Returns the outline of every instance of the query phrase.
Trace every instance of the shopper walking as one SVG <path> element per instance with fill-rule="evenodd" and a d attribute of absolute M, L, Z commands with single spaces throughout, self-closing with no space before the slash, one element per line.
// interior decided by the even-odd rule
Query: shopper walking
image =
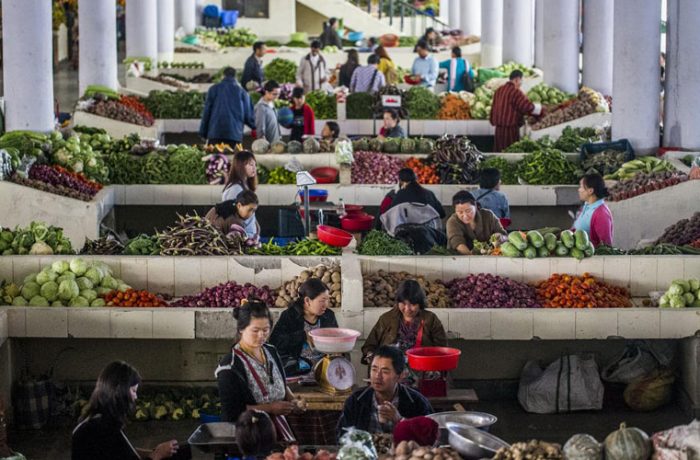
<path fill-rule="evenodd" d="M 341 39 L 338 33 L 338 29 L 339 25 L 337 18 L 331 17 L 328 21 L 323 24 L 323 31 L 320 37 L 320 40 L 322 47 L 331 46 L 335 46 L 339 49 L 343 48 Z"/>
<path fill-rule="evenodd" d="M 359 58 L 359 52 L 355 49 L 351 49 L 347 51 L 347 58 L 346 62 L 339 67 L 338 85 L 341 86 L 350 87 L 352 76 L 355 70 L 360 67 Z"/>
<path fill-rule="evenodd" d="M 521 89 L 523 74 L 520 70 L 513 70 L 510 75 L 508 82 L 496 90 L 493 97 L 492 108 L 490 116 L 490 122 L 495 128 L 495 133 L 494 152 L 501 152 L 515 142 L 519 140 L 519 132 L 520 128 L 524 123 L 524 115 L 529 114 L 540 115 L 543 107 L 538 103 L 531 102 Z"/>
<path fill-rule="evenodd" d="M 264 79 L 264 74 L 262 64 L 262 58 L 266 51 L 266 47 L 263 41 L 256 41 L 253 46 L 253 54 L 246 60 L 241 81 L 242 87 L 248 90 L 257 87 L 262 86 Z M 248 87 L 249 82 L 253 82 L 256 84 L 250 88 Z"/>
<path fill-rule="evenodd" d="M 380 45 L 375 49 L 375 53 L 379 58 L 379 62 L 378 67 L 379 71 L 383 73 L 386 81 L 386 84 L 390 85 L 394 85 L 398 83 L 398 74 L 397 69 L 395 64 L 384 47 Z"/>
<path fill-rule="evenodd" d="M 454 46 L 452 50 L 450 59 L 443 61 L 439 64 L 439 68 L 447 70 L 447 91 L 457 92 L 465 90 L 473 92 L 473 86 L 468 88 L 465 80 L 465 76 L 468 75 L 472 83 L 474 78 L 474 73 L 473 69 L 468 61 L 462 57 L 462 52 L 460 47 Z"/>
<path fill-rule="evenodd" d="M 264 86 L 264 94 L 255 107 L 255 120 L 256 134 L 258 139 L 265 138 L 270 144 L 280 139 L 280 132 L 275 104 L 275 100 L 280 96 L 280 88 L 278 83 L 274 80 L 268 80 Z"/>
<path fill-rule="evenodd" d="M 214 85 L 208 90 L 202 117 L 200 124 L 199 135 L 210 143 L 226 143 L 233 148 L 241 143 L 243 137 L 244 125 L 248 125 L 251 129 L 255 129 L 255 122 L 252 104 L 248 93 L 236 82 L 236 70 L 228 66 L 224 71 L 224 77 L 222 81 Z"/>
<path fill-rule="evenodd" d="M 321 42 L 315 39 L 311 44 L 310 52 L 300 60 L 296 76 L 296 84 L 303 87 L 306 93 L 321 88 L 322 84 L 327 82 L 328 69 L 325 59 L 321 53 Z"/>

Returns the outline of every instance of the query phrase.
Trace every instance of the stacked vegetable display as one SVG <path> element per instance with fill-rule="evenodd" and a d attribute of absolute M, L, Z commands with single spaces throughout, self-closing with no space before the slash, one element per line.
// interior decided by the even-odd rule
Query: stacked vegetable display
<path fill-rule="evenodd" d="M 655 242 L 658 244 L 666 243 L 678 245 L 688 245 L 695 242 L 700 239 L 700 212 L 696 212 L 690 219 L 683 219 L 665 229 L 663 235 Z"/>
<path fill-rule="evenodd" d="M 392 307 L 396 304 L 395 297 L 396 291 L 400 283 L 405 280 L 410 279 L 416 280 L 421 286 L 425 292 L 428 308 L 447 308 L 452 307 L 448 290 L 444 283 L 440 281 L 431 281 L 427 280 L 421 275 L 416 276 L 405 272 L 386 272 L 380 269 L 377 273 L 365 275 L 363 279 L 363 302 L 365 307 L 372 308 Z"/>
<path fill-rule="evenodd" d="M 103 186 L 99 183 L 89 180 L 81 174 L 72 173 L 59 166 L 50 166 L 43 164 L 34 164 L 29 170 L 27 178 L 17 173 L 11 177 L 11 181 L 20 185 L 31 187 L 39 190 L 84 201 L 91 201 Z"/>
<path fill-rule="evenodd" d="M 146 98 L 142 98 L 141 101 L 149 112 L 157 119 L 201 119 L 203 112 L 206 94 L 198 91 L 157 91 L 155 90 L 150 92 Z"/>
<path fill-rule="evenodd" d="M 577 178 L 576 173 L 576 166 L 563 155 L 561 151 L 555 149 L 547 148 L 527 154 L 518 164 L 518 177 L 523 180 L 526 184 L 533 185 L 545 185 L 568 184 L 576 183 Z"/>
<path fill-rule="evenodd" d="M 198 37 L 215 42 L 222 47 L 248 47 L 253 45 L 258 40 L 258 36 L 249 29 L 247 28 L 236 27 L 236 28 L 202 29 L 198 29 L 197 32 Z"/>
<path fill-rule="evenodd" d="M 529 259 L 554 256 L 564 257 L 569 256 L 581 260 L 585 257 L 591 257 L 595 253 L 593 246 L 589 240 L 588 234 L 583 230 L 578 230 L 574 233 L 569 230 L 562 231 L 558 239 L 554 233 L 546 233 L 543 235 L 539 232 L 534 230 L 526 233 L 518 231 L 515 231 L 508 234 L 508 240 L 500 245 L 500 251 L 502 256 L 509 257 L 525 257 Z"/>
<path fill-rule="evenodd" d="M 357 249 L 358 254 L 373 256 L 382 256 L 413 255 L 413 250 L 407 243 L 392 237 L 388 234 L 379 230 L 372 230 L 363 238 Z"/>
<path fill-rule="evenodd" d="M 629 291 L 624 288 L 610 285 L 595 278 L 587 273 L 581 276 L 554 274 L 547 280 L 537 283 L 537 295 L 542 301 L 542 306 L 546 308 L 627 308 L 632 307 Z"/>
<path fill-rule="evenodd" d="M 264 243 L 258 247 L 248 247 L 246 253 L 252 255 L 272 255 L 279 256 L 283 255 L 292 256 L 332 256 L 341 254 L 341 249 L 337 247 L 331 246 L 318 240 L 306 239 L 296 241 L 283 245 L 277 244 L 272 237 L 267 243 Z"/>
<path fill-rule="evenodd" d="M 205 219 L 197 215 L 179 216 L 179 221 L 164 231 L 157 234 L 158 243 L 161 255 L 179 256 L 190 255 L 236 255 L 243 254 L 246 243 L 245 236 L 236 232 L 225 235 Z"/>
<path fill-rule="evenodd" d="M 537 308 L 541 306 L 538 302 L 535 289 L 529 285 L 495 275 L 483 274 L 471 274 L 467 277 L 454 279 L 447 284 L 455 308 Z"/>
<path fill-rule="evenodd" d="M 46 266 L 39 272 L 30 274 L 24 279 L 21 290 L 13 289 L 16 294 L 12 299 L 12 306 L 69 306 L 73 307 L 104 306 L 105 302 L 102 297 L 114 290 L 125 291 L 130 288 L 124 282 L 114 277 L 111 268 L 105 264 L 97 261 L 85 261 L 81 259 L 73 259 L 69 261 L 64 260 L 58 261 Z M 6 295 L 9 290 L 5 289 Z"/>
<path fill-rule="evenodd" d="M 589 88 L 583 87 L 579 92 L 576 98 L 572 99 L 560 104 L 556 109 L 548 112 L 537 121 L 531 124 L 532 130 L 538 130 L 565 123 L 585 116 L 593 113 L 610 111 L 605 99 L 601 94 Z"/>
<path fill-rule="evenodd" d="M 329 266 L 322 264 L 317 266 L 303 271 L 291 280 L 285 283 L 279 288 L 275 305 L 277 307 L 286 308 L 299 297 L 299 289 L 302 284 L 310 278 L 314 277 L 320 279 L 329 289 L 330 301 L 329 308 L 340 308 L 342 298 L 341 279 L 341 272 L 340 265 L 336 264 Z"/>
<path fill-rule="evenodd" d="M 322 90 L 310 91 L 305 97 L 306 102 L 313 110 L 316 119 L 323 120 L 333 120 L 337 118 L 337 104 L 335 95 Z"/>
<path fill-rule="evenodd" d="M 84 109 L 89 113 L 119 121 L 149 127 L 154 124 L 154 117 L 138 99 L 130 96 L 121 95 L 118 100 L 109 99 L 100 93 L 97 93 Z"/>
<path fill-rule="evenodd" d="M 528 98 L 533 102 L 548 105 L 557 105 L 577 96 L 565 93 L 557 88 L 550 86 L 545 83 L 539 83 L 530 89 L 527 93 Z"/>
<path fill-rule="evenodd" d="M 440 183 L 447 184 L 469 184 L 478 181 L 479 166 L 484 157 L 482 153 L 470 142 L 467 136 L 455 136 L 445 135 L 436 141 L 435 149 L 429 157 L 429 161 L 436 165 L 436 169 L 440 179 Z"/>
<path fill-rule="evenodd" d="M 266 65 L 264 67 L 264 74 L 266 79 L 277 81 L 279 83 L 294 83 L 296 80 L 297 64 L 289 60 L 280 58 L 275 58 Z"/>
<path fill-rule="evenodd" d="M 351 175 L 353 184 L 395 184 L 398 180 L 398 172 L 404 165 L 404 161 L 387 155 L 368 151 L 355 151 L 354 156 L 355 160 L 352 165 Z"/>

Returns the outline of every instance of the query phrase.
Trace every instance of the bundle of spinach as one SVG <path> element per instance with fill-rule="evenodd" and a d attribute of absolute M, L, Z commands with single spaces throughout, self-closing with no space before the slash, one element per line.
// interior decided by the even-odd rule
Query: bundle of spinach
<path fill-rule="evenodd" d="M 196 119 L 201 118 L 203 111 L 206 94 L 198 91 L 158 91 L 154 90 L 149 93 L 148 97 L 142 99 L 142 101 L 155 118 L 162 119 Z"/>
<path fill-rule="evenodd" d="M 371 119 L 373 116 L 373 111 L 372 106 L 375 98 L 369 93 L 360 92 L 358 93 L 353 93 L 348 96 L 346 100 L 346 115 L 347 119 Z"/>
<path fill-rule="evenodd" d="M 276 58 L 264 67 L 264 73 L 266 80 L 274 80 L 281 84 L 282 83 L 294 83 L 296 79 L 297 65 L 293 62 L 289 60 L 281 58 Z"/>
<path fill-rule="evenodd" d="M 325 120 L 333 120 L 337 118 L 337 106 L 336 99 L 334 94 L 330 94 L 323 90 L 310 91 L 306 96 L 306 102 L 313 110 L 316 119 Z"/>
<path fill-rule="evenodd" d="M 406 108 L 412 119 L 436 119 L 441 106 L 439 97 L 429 89 L 421 86 L 413 86 L 406 94 Z"/>

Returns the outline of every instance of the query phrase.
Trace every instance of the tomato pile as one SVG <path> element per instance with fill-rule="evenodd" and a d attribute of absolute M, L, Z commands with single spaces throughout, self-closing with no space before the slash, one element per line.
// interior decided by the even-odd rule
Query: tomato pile
<path fill-rule="evenodd" d="M 547 280 L 541 282 L 536 285 L 538 298 L 544 308 L 627 308 L 632 307 L 629 291 L 624 288 L 610 285 L 598 280 L 586 272 L 581 276 L 562 274 L 554 274 Z"/>
<path fill-rule="evenodd" d="M 406 162 L 405 166 L 412 169 L 416 175 L 418 183 L 423 184 L 439 184 L 440 181 L 434 166 L 426 164 L 424 161 L 415 157 L 411 157 Z"/>
<path fill-rule="evenodd" d="M 126 307 L 166 307 L 167 303 L 162 298 L 157 295 L 144 290 L 127 289 L 125 292 L 117 291 L 112 291 L 106 294 L 104 298 L 107 306 Z"/>

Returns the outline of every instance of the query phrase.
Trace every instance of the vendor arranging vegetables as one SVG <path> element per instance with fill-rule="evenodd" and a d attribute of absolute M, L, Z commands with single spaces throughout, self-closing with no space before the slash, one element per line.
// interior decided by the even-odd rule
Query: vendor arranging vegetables
<path fill-rule="evenodd" d="M 205 217 L 211 224 L 224 234 L 227 234 L 232 231 L 232 226 L 238 226 L 233 228 L 245 233 L 247 240 L 251 240 L 257 242 L 260 232 L 260 227 L 254 216 L 258 206 L 258 198 L 256 194 L 249 190 L 244 190 L 239 194 L 235 200 L 228 200 L 217 204 L 209 210 Z"/>
<path fill-rule="evenodd" d="M 505 234 L 506 233 L 498 219 L 491 210 L 483 209 L 478 209 L 476 200 L 470 192 L 464 190 L 455 194 L 452 201 L 455 208 L 455 212 L 448 220 L 446 225 L 447 229 L 448 249 L 454 250 L 463 255 L 471 255 L 475 241 L 488 241 L 491 236 L 495 233 Z"/>
<path fill-rule="evenodd" d="M 594 173 L 585 175 L 580 181 L 580 185 L 578 190 L 579 198 L 584 202 L 576 217 L 573 226 L 574 230 L 584 230 L 589 236 L 591 243 L 596 247 L 602 244 L 612 247 L 613 235 L 613 220 L 611 212 L 605 203 L 605 199 L 608 195 L 608 191 L 605 185 L 603 178 L 600 174 Z"/>

